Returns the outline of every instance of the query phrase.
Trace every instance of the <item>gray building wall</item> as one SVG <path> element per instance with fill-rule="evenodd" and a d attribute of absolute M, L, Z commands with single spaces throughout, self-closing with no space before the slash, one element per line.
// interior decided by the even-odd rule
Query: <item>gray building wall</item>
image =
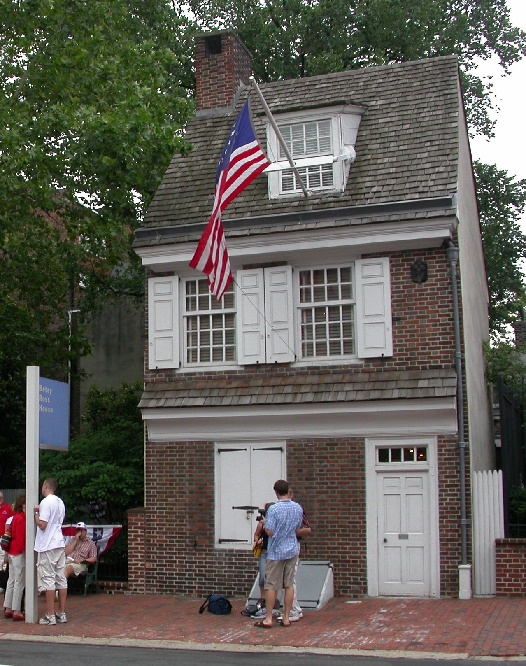
<path fill-rule="evenodd" d="M 87 336 L 92 344 L 92 355 L 82 358 L 81 367 L 87 376 L 81 383 L 80 394 L 80 409 L 83 413 L 88 387 L 93 384 L 99 387 L 117 387 L 124 383 L 142 381 L 144 376 L 144 345 L 145 341 L 144 304 L 137 308 L 132 300 L 123 298 L 93 315 L 87 327 Z"/>

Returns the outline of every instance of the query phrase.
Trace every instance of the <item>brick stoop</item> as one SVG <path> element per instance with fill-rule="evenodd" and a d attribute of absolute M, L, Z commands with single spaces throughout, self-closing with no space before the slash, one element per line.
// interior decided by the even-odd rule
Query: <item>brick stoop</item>
<path fill-rule="evenodd" d="M 129 591 L 129 586 L 127 581 L 99 581 L 98 583 L 101 592 L 108 594 L 117 594 L 124 593 Z"/>

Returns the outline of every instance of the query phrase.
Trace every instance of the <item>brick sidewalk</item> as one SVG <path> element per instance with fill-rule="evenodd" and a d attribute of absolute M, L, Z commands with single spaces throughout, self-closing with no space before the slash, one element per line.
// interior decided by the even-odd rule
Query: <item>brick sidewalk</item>
<path fill-rule="evenodd" d="M 68 599 L 68 624 L 51 627 L 2 620 L 0 638 L 47 637 L 80 637 L 113 643 L 139 642 L 147 645 L 152 642 L 185 643 L 190 647 L 207 646 L 216 649 L 230 649 L 234 646 L 272 646 L 309 652 L 320 650 L 337 653 L 348 650 L 423 653 L 465 657 L 487 656 L 510 657 L 526 655 L 526 599 L 485 598 L 462 601 L 451 599 L 440 600 L 368 598 L 356 602 L 342 598 L 333 600 L 319 611 L 305 611 L 303 619 L 286 629 L 276 625 L 271 631 L 255 628 L 251 619 L 239 615 L 245 600 L 235 600 L 232 615 L 216 616 L 209 613 L 197 614 L 202 600 L 149 595 L 99 594 L 86 597 L 71 595 Z M 43 615 L 43 599 L 39 603 Z"/>

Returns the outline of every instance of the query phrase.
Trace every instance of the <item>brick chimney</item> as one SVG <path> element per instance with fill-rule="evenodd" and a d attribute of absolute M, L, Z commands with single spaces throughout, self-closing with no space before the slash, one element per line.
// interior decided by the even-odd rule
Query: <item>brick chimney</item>
<path fill-rule="evenodd" d="M 223 111 L 231 108 L 241 85 L 249 85 L 249 77 L 252 73 L 252 56 L 237 36 L 231 31 L 202 34 L 195 37 L 196 98 L 196 106 L 197 112 Z"/>

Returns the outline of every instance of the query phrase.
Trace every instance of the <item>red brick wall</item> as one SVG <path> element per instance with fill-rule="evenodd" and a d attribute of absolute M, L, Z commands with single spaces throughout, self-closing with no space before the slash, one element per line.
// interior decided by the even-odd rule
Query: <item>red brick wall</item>
<path fill-rule="evenodd" d="M 233 33 L 222 33 L 213 35 L 200 35 L 195 39 L 196 94 L 196 107 L 198 111 L 228 107 L 232 104 L 241 82 L 246 85 L 250 84 L 248 78 L 252 74 L 251 56 L 245 47 Z M 207 40 L 213 40 L 216 44 L 220 43 L 220 53 L 211 53 L 207 46 Z"/>
<path fill-rule="evenodd" d="M 150 443 L 146 451 L 145 576 L 145 588 L 148 593 L 177 594 L 201 597 L 213 591 L 230 596 L 246 596 L 250 590 L 256 575 L 257 565 L 250 552 L 232 549 L 214 549 L 214 448 L 211 442 Z M 313 528 L 313 535 L 302 542 L 303 559 L 330 560 L 334 567 L 335 595 L 358 597 L 367 594 L 365 478 L 365 456 L 363 439 L 296 440 L 287 442 L 288 479 L 295 491 L 295 498 L 304 506 Z M 460 504 L 458 494 L 458 451 L 454 441 L 439 440 L 439 492 L 443 505 L 439 514 L 441 577 L 441 596 L 458 596 L 458 565 L 460 561 Z M 130 570 L 139 574 L 130 574 L 130 590 L 141 591 L 140 566 L 131 565 L 140 557 L 134 539 L 141 539 L 140 516 L 130 514 Z"/>
<path fill-rule="evenodd" d="M 128 550 L 128 589 L 133 592 L 145 593 L 145 562 L 146 558 L 145 549 L 145 508 L 136 508 L 127 511 L 128 523 L 128 537 L 130 546 Z"/>
<path fill-rule="evenodd" d="M 394 348 L 392 357 L 383 359 L 366 359 L 358 366 L 343 365 L 339 368 L 331 366 L 335 371 L 345 368 L 349 372 L 363 373 L 380 372 L 388 370 L 423 370 L 454 367 L 454 339 L 451 288 L 445 251 L 441 249 L 412 252 L 400 252 L 390 254 L 392 315 Z M 272 373 L 282 375 L 295 376 L 307 373 L 311 375 L 316 372 L 315 368 L 292 368 L 287 364 L 261 364 L 222 372 L 184 372 L 185 379 L 195 376 L 202 380 L 212 379 L 218 376 L 231 376 L 242 375 L 246 377 Z M 420 284 L 412 283 L 410 275 L 411 264 L 419 257 L 427 262 L 429 278 L 427 282 Z M 145 369 L 145 382 L 172 382 L 179 374 L 176 369 L 150 370 Z M 320 368 L 326 374 L 327 366 Z"/>
<path fill-rule="evenodd" d="M 526 597 L 526 539 L 511 538 L 509 539 L 496 539 L 496 596 L 501 597 Z"/>
<path fill-rule="evenodd" d="M 438 445 L 439 518 L 440 562 L 440 596 L 445 597 L 458 597 L 458 567 L 461 563 L 461 535 L 460 522 L 461 518 L 459 461 L 458 445 L 456 439 L 439 438 Z M 471 562 L 471 530 L 468 526 L 467 540 L 468 548 L 468 562 Z M 470 497 L 470 488 L 469 479 L 466 477 L 466 496 Z M 469 455 L 466 452 L 466 467 L 469 471 Z M 468 519 L 470 515 L 470 507 L 468 501 L 467 510 Z"/>
<path fill-rule="evenodd" d="M 214 473 L 213 444 L 208 442 L 148 443 L 146 454 L 146 588 L 149 592 L 184 594 L 202 596 L 212 591 L 229 595 L 246 595 L 256 575 L 256 564 L 248 551 L 214 550 Z M 334 565 L 335 591 L 337 595 L 360 596 L 367 592 L 364 445 L 362 439 L 300 440 L 286 442 L 288 478 L 313 524 L 313 535 L 302 545 L 302 557 L 310 559 L 329 559 Z M 444 249 L 390 253 L 394 353 L 392 358 L 367 360 L 359 366 L 292 368 L 287 365 L 262 365 L 223 372 L 184 373 L 185 381 L 194 376 L 203 381 L 222 375 L 289 375 L 325 373 L 345 368 L 348 372 L 367 373 L 371 382 L 374 374 L 392 370 L 422 370 L 454 367 L 453 314 L 448 266 Z M 455 438 L 440 438 L 438 454 L 440 559 L 440 596 L 458 596 L 458 566 L 461 562 L 458 448 Z M 428 263 L 428 281 L 421 284 L 411 282 L 411 265 L 418 258 Z M 176 370 L 167 369 L 159 371 L 146 371 L 146 381 L 169 382 L 177 378 Z"/>

